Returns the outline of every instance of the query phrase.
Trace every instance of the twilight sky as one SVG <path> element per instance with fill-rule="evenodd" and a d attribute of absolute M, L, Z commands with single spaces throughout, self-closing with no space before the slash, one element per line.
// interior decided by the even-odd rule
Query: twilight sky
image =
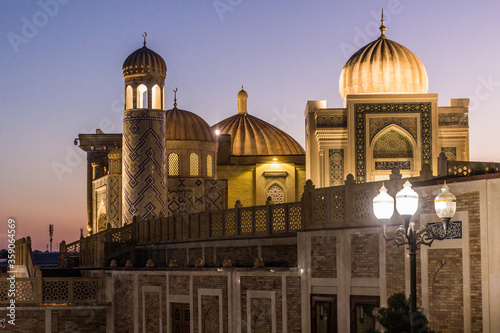
<path fill-rule="evenodd" d="M 121 133 L 124 84 L 121 67 L 128 54 L 141 47 L 143 31 L 148 33 L 148 47 L 161 54 L 167 63 L 166 98 L 169 108 L 173 99 L 173 88 L 178 87 L 178 107 L 195 112 L 211 125 L 238 112 L 236 95 L 243 83 L 249 95 L 248 112 L 284 129 L 304 146 L 304 110 L 307 100 L 326 99 L 328 107 L 343 107 L 337 85 L 344 62 L 359 48 L 378 37 L 380 7 L 384 5 L 388 38 L 400 43 L 414 52 L 425 65 L 429 79 L 429 92 L 439 94 L 439 105 L 446 106 L 450 98 L 471 98 L 470 123 L 471 160 L 500 161 L 500 150 L 496 146 L 498 134 L 500 95 L 500 19 L 500 3 L 495 1 L 367 0 L 350 1 L 178 0 L 145 1 L 129 0 L 98 1 L 58 0 L 5 0 L 0 3 L 0 98 L 2 102 L 0 128 L 0 249 L 7 246 L 7 218 L 14 218 L 17 223 L 17 237 L 32 236 L 34 248 L 45 250 L 48 239 L 48 224 L 55 224 L 54 249 L 63 238 L 69 243 L 79 238 L 79 230 L 86 225 L 86 159 L 72 143 L 79 133 L 94 133 L 97 127 L 107 133 Z"/>

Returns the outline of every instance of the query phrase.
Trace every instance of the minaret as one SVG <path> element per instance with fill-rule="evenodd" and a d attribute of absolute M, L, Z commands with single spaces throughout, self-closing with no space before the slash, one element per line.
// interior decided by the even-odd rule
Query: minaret
<path fill-rule="evenodd" d="M 163 107 L 164 95 L 164 84 L 167 70 L 165 62 L 161 56 L 146 47 L 146 32 L 144 36 L 144 46 L 130 54 L 123 64 L 123 73 L 125 81 L 125 109 L 123 113 L 122 172 L 122 202 L 123 224 L 132 222 L 132 217 L 137 216 L 140 220 L 167 214 L 167 192 L 165 143 L 165 111 Z"/>

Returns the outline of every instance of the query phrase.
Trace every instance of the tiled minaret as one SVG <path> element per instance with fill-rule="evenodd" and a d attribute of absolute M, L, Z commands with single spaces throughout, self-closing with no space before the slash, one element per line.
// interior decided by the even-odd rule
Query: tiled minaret
<path fill-rule="evenodd" d="M 130 223 L 135 215 L 140 219 L 158 216 L 162 213 L 166 215 L 167 192 L 165 140 L 164 84 L 167 70 L 165 62 L 161 56 L 146 47 L 146 33 L 144 39 L 144 46 L 130 54 L 123 64 L 123 73 L 125 81 L 125 109 L 123 113 L 123 144 L 122 191 L 123 224 Z"/>

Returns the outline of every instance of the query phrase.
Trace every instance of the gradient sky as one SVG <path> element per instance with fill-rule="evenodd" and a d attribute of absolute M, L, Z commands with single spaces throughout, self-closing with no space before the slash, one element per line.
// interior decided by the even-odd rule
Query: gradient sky
<path fill-rule="evenodd" d="M 167 64 L 166 94 L 167 106 L 172 104 L 173 88 L 178 87 L 178 107 L 195 112 L 211 125 L 238 112 L 236 95 L 243 83 L 249 95 L 248 112 L 285 130 L 304 146 L 304 110 L 307 100 L 326 99 L 328 107 L 343 107 L 337 85 L 343 64 L 354 51 L 378 37 L 380 7 L 385 6 L 387 37 L 411 49 L 424 62 L 429 78 L 429 92 L 439 93 L 439 106 L 448 105 L 448 98 L 471 98 L 470 123 L 470 148 L 472 160 L 500 161 L 500 151 L 497 146 L 500 97 L 499 1 L 452 1 L 375 1 L 195 0 L 129 1 L 5 0 L 0 2 L 0 63 L 2 71 L 0 79 L 1 120 L 0 125 L 0 249 L 6 246 L 7 218 L 14 218 L 17 223 L 17 237 L 32 236 L 34 248 L 45 250 L 48 239 L 48 224 L 55 224 L 54 249 L 64 238 L 68 243 L 78 239 L 80 229 L 86 226 L 86 159 L 72 143 L 79 133 L 94 133 L 98 127 L 107 133 L 121 133 L 124 84 L 121 67 L 127 55 L 142 46 L 142 33 L 148 32 L 148 47 L 162 55 Z M 55 167 L 62 167 L 66 173 L 55 172 Z"/>

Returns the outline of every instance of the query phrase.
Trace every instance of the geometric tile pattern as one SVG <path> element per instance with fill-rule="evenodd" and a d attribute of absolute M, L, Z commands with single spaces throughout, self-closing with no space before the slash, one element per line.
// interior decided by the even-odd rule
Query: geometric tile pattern
<path fill-rule="evenodd" d="M 405 136 L 398 131 L 391 129 L 381 135 L 377 140 L 374 145 L 373 152 L 373 158 L 413 158 L 413 148 L 411 143 L 406 136 Z"/>
<path fill-rule="evenodd" d="M 316 124 L 318 128 L 339 127 L 347 127 L 347 116 L 343 115 L 320 115 L 322 116 L 317 116 L 317 124 Z"/>
<path fill-rule="evenodd" d="M 448 161 L 455 161 L 456 159 L 456 155 L 457 155 L 456 151 L 456 147 L 442 147 L 441 150 L 441 152 L 443 152 L 447 158 Z"/>
<path fill-rule="evenodd" d="M 393 124 L 398 126 L 404 129 L 409 132 L 416 141 L 417 139 L 417 117 L 373 117 L 369 119 L 369 128 L 370 142 L 373 140 L 374 136 L 387 126 Z"/>
<path fill-rule="evenodd" d="M 122 216 L 121 201 L 121 196 L 122 190 L 121 188 L 122 176 L 118 174 L 110 174 L 93 181 L 93 198 L 94 226 L 97 226 L 97 230 L 100 231 L 106 228 L 108 223 L 114 228 L 122 227 L 121 220 Z M 99 221 L 105 222 L 103 226 L 99 222 Z"/>
<path fill-rule="evenodd" d="M 284 202 L 284 193 L 283 189 L 280 185 L 276 184 L 273 184 L 273 185 L 269 187 L 267 193 L 267 197 L 271 197 L 272 201 L 273 199 L 274 204 L 279 204 Z"/>
<path fill-rule="evenodd" d="M 438 122 L 439 126 L 468 126 L 468 114 L 466 113 L 441 113 L 439 114 L 438 115 Z"/>
<path fill-rule="evenodd" d="M 407 170 L 411 169 L 411 162 L 409 161 L 376 161 L 375 164 L 375 170 L 391 170 L 394 168 L 396 168 L 400 170 Z"/>
<path fill-rule="evenodd" d="M 462 237 L 462 222 L 460 221 L 451 221 L 448 226 L 447 235 L 446 239 L 461 239 Z M 442 222 L 435 222 L 433 223 L 429 223 L 428 222 L 427 227 L 432 230 L 433 234 L 439 237 L 443 237 L 444 235 L 444 231 L 443 227 Z"/>
<path fill-rule="evenodd" d="M 344 149 L 329 149 L 329 170 L 330 186 L 337 186 L 343 184 L 344 174 L 343 170 L 344 156 Z"/>
<path fill-rule="evenodd" d="M 362 183 L 366 182 L 366 149 L 367 145 L 366 120 L 368 114 L 385 114 L 389 115 L 398 114 L 406 114 L 413 113 L 420 114 L 421 128 L 420 126 L 421 136 L 421 163 L 430 165 L 432 161 L 432 134 L 431 111 L 431 103 L 379 103 L 375 104 L 369 103 L 354 103 L 355 123 L 355 153 L 356 179 L 357 183 Z"/>
<path fill-rule="evenodd" d="M 215 180 L 211 181 L 205 181 L 205 210 L 219 210 L 227 208 L 227 186 L 228 184 L 226 180 Z"/>
<path fill-rule="evenodd" d="M 204 178 L 172 178 L 168 178 L 168 193 L 167 204 L 168 216 L 177 215 L 182 215 L 201 212 L 205 210 L 204 199 L 205 187 Z"/>
<path fill-rule="evenodd" d="M 123 223 L 131 223 L 133 216 L 137 216 L 140 221 L 150 217 L 157 217 L 162 213 L 167 215 L 167 193 L 166 166 L 165 117 L 165 111 L 141 109 L 143 110 L 130 110 L 124 111 L 123 122 L 123 169 L 123 197 Z"/>

